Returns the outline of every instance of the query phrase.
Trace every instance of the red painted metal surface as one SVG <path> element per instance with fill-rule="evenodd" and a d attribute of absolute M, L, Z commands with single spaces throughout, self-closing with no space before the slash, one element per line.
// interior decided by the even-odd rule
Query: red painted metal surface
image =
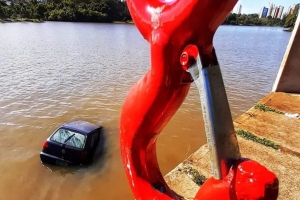
<path fill-rule="evenodd" d="M 141 33 L 150 44 L 151 54 L 151 67 L 148 73 L 132 87 L 124 103 L 122 110 L 120 124 L 120 144 L 122 160 L 129 183 L 136 199 L 157 199 L 161 200 L 168 199 L 180 199 L 166 184 L 160 171 L 156 155 L 156 141 L 159 134 L 178 109 L 186 97 L 190 86 L 191 79 L 190 74 L 185 71 L 182 66 L 180 61 L 184 62 L 185 60 L 181 55 L 184 48 L 188 45 L 196 45 L 205 62 L 213 62 L 214 58 L 212 41 L 215 31 L 224 20 L 235 4 L 238 0 L 126 0 L 134 22 Z"/>
<path fill-rule="evenodd" d="M 184 70 L 187 71 L 190 66 L 195 62 L 199 54 L 199 53 L 198 49 L 196 45 L 189 45 L 185 47 L 182 53 L 180 58 L 180 62 Z"/>
<path fill-rule="evenodd" d="M 274 174 L 258 163 L 252 160 L 244 160 L 246 159 L 237 161 L 228 174 L 227 177 L 222 180 L 216 180 L 213 178 L 211 178 L 204 183 L 201 188 L 196 195 L 195 200 L 256 200 L 273 200 L 277 199 L 278 195 L 278 188 L 279 184 L 278 180 Z"/>

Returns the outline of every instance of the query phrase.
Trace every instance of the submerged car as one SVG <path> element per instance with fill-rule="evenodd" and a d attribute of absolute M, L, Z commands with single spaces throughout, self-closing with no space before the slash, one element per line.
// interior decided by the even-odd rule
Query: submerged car
<path fill-rule="evenodd" d="M 87 164 L 91 162 L 93 158 L 94 153 L 99 143 L 101 137 L 100 136 L 102 127 L 88 122 L 82 121 L 75 121 L 68 123 L 64 124 L 57 129 L 45 142 L 43 146 L 43 149 L 40 153 L 40 158 L 43 163 L 55 164 L 64 166 L 76 164 Z"/>

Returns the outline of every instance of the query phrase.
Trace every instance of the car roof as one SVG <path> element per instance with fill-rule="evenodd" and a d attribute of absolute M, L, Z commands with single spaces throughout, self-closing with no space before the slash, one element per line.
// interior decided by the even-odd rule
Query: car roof
<path fill-rule="evenodd" d="M 71 129 L 75 131 L 77 131 L 84 134 L 88 134 L 96 129 L 101 127 L 102 126 L 98 126 L 94 124 L 84 121 L 74 121 L 72 122 L 66 123 L 61 126 L 61 128 Z"/>

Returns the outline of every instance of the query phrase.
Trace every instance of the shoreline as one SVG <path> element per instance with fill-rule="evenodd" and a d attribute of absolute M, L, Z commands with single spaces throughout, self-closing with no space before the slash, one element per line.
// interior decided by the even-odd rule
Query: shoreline
<path fill-rule="evenodd" d="M 43 21 L 45 20 L 35 19 L 22 18 L 19 18 L 15 19 L 0 19 L 0 23 L 8 23 L 25 22 L 29 22 L 38 23 L 49 22 L 47 21 L 49 20 Z M 239 26 L 252 27 L 270 27 L 281 28 L 286 32 L 290 32 L 293 30 L 285 28 L 278 26 L 267 26 L 249 25 L 236 25 L 222 24 L 219 26 L 234 26 L 241 27 Z M 123 24 L 134 25 L 134 22 L 132 21 L 112 21 L 114 22 L 109 22 L 107 23 L 114 24 Z M 50 22 L 66 22 L 77 23 L 75 22 L 82 23 L 104 23 L 102 22 L 88 22 L 72 21 L 48 21 Z"/>
<path fill-rule="evenodd" d="M 0 23 L 8 23 L 25 22 L 32 22 L 36 23 L 49 22 L 66 22 L 77 23 L 75 22 L 82 23 L 104 23 L 102 22 L 89 22 L 73 21 L 53 21 L 49 20 L 48 22 L 48 20 L 36 19 L 20 18 L 14 19 L 8 18 L 10 19 L 0 19 Z M 114 21 L 112 22 L 107 22 L 105 23 L 116 24 L 134 24 L 134 22 L 132 21 Z"/>
<path fill-rule="evenodd" d="M 8 18 L 10 19 L 0 19 L 0 23 L 9 23 L 22 22 L 26 22 L 41 23 L 45 21 L 38 19 L 19 18 L 14 19 Z"/>
<path fill-rule="evenodd" d="M 132 21 L 114 21 L 111 23 L 116 24 L 134 24 L 134 22 Z"/>

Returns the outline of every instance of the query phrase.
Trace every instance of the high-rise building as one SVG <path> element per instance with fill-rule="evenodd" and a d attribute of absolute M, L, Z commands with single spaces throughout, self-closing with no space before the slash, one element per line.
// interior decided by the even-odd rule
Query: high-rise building
<path fill-rule="evenodd" d="M 262 18 L 266 18 L 267 17 L 268 9 L 269 8 L 263 7 L 261 11 L 261 13 L 259 17 Z"/>
<path fill-rule="evenodd" d="M 258 14 L 260 19 L 261 17 L 262 19 L 263 10 L 264 8 L 265 7 L 261 8 L 260 12 Z"/>
<path fill-rule="evenodd" d="M 293 13 L 296 7 L 296 4 L 294 4 L 292 8 L 292 11 Z"/>
<path fill-rule="evenodd" d="M 293 7 L 289 6 L 287 12 L 287 14 L 290 14 L 292 12 L 292 8 Z"/>
<path fill-rule="evenodd" d="M 275 15 L 278 13 L 278 7 L 273 7 L 273 9 L 271 15 L 272 18 L 275 18 Z M 277 13 L 276 12 L 277 10 Z"/>
<path fill-rule="evenodd" d="M 241 14 L 242 9 L 242 5 L 241 4 L 237 6 L 236 14 Z"/>
<path fill-rule="evenodd" d="M 272 15 L 272 13 L 274 6 L 272 3 L 269 3 L 268 11 L 267 16 L 267 17 Z"/>
<path fill-rule="evenodd" d="M 279 6 L 279 10 L 278 13 L 277 18 L 281 18 L 283 13 L 284 7 L 283 6 Z"/>
<path fill-rule="evenodd" d="M 279 7 L 277 7 L 274 9 L 274 13 L 272 17 L 274 18 L 278 18 L 279 10 L 280 10 Z"/>

